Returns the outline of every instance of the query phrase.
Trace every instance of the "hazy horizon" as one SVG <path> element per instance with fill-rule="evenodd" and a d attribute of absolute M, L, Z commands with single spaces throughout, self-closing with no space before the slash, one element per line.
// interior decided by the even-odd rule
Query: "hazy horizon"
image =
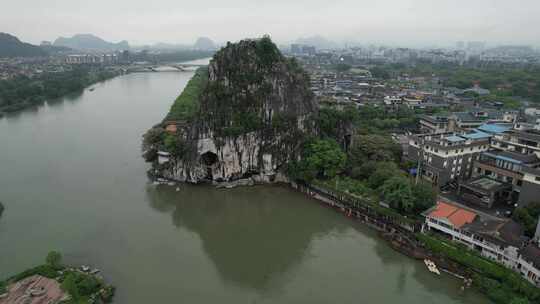
<path fill-rule="evenodd" d="M 67 0 L 52 0 L 38 3 L 28 0 L 21 0 L 4 4 L 0 16 L 0 29 L 30 43 L 39 44 L 42 40 L 53 41 L 60 36 L 68 37 L 80 33 L 90 33 L 112 42 L 127 40 L 133 45 L 142 45 L 160 42 L 178 44 L 191 44 L 200 36 L 208 37 L 217 42 L 233 41 L 248 37 L 258 37 L 269 33 L 277 43 L 287 43 L 298 38 L 319 35 L 338 42 L 347 41 L 351 42 L 414 46 L 439 45 L 451 45 L 458 41 L 483 41 L 493 44 L 520 44 L 537 45 L 540 34 L 540 2 L 531 0 L 523 0 L 518 3 L 499 0 L 454 1 L 446 0 L 382 0 L 376 1 L 354 0 L 339 0 L 331 2 L 318 0 L 296 1 L 275 0 L 271 3 L 243 0 L 232 0 L 227 2 L 208 0 L 185 3 L 169 0 L 153 1 L 149 7 L 147 1 L 137 0 L 119 0 L 113 1 L 97 0 L 75 4 Z"/>

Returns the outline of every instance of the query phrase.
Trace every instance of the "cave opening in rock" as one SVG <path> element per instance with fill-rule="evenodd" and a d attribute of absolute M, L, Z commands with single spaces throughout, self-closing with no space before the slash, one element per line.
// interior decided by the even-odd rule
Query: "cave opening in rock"
<path fill-rule="evenodd" d="M 218 159 L 218 155 L 214 153 L 209 151 L 201 155 L 201 158 L 202 162 L 206 167 L 206 179 L 211 180 L 213 179 L 213 175 L 212 172 L 213 166 L 217 163 Z"/>

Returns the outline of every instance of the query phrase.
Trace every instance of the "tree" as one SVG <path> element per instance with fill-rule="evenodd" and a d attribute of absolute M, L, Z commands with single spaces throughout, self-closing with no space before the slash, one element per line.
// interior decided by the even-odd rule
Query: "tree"
<path fill-rule="evenodd" d="M 46 264 L 54 268 L 57 268 L 62 265 L 61 264 L 62 257 L 60 253 L 56 251 L 50 251 L 47 255 L 46 260 Z"/>
<path fill-rule="evenodd" d="M 350 163 L 353 166 L 361 164 L 367 160 L 388 162 L 391 161 L 398 161 L 401 157 L 401 147 L 397 144 L 388 136 L 372 134 L 370 135 L 359 135 L 354 137 L 349 153 Z"/>
<path fill-rule="evenodd" d="M 513 298 L 510 302 L 509 304 L 528 304 L 530 303 L 528 299 L 524 298 Z"/>
<path fill-rule="evenodd" d="M 69 273 L 64 280 L 61 285 L 61 289 L 69 294 L 74 300 L 78 300 L 80 297 L 79 291 L 78 289 L 75 275 L 71 273 Z"/>
<path fill-rule="evenodd" d="M 366 161 L 359 165 L 355 164 L 352 166 L 350 174 L 352 178 L 359 179 L 368 179 L 375 171 L 377 169 L 378 163 L 374 161 Z"/>
<path fill-rule="evenodd" d="M 317 177 L 326 178 L 333 178 L 344 169 L 346 161 L 346 156 L 344 152 L 342 152 L 338 144 L 333 140 L 314 140 L 305 144 L 303 154 L 302 160 L 297 163 L 290 164 L 289 169 L 289 173 L 291 177 L 304 180 L 309 181 Z"/>
<path fill-rule="evenodd" d="M 397 210 L 408 213 L 412 212 L 414 208 L 415 204 L 415 200 L 412 189 L 411 184 L 407 178 L 402 176 L 395 176 L 384 182 L 380 189 L 384 200 L 389 203 L 391 207 Z"/>
<path fill-rule="evenodd" d="M 414 211 L 421 212 L 435 205 L 436 195 L 435 191 L 433 189 L 429 184 L 425 183 L 421 183 L 412 187 L 414 201 Z"/>
<path fill-rule="evenodd" d="M 396 164 L 392 162 L 378 162 L 376 169 L 373 173 L 368 180 L 368 185 L 374 189 L 378 188 L 383 185 L 384 182 L 394 176 L 403 174 L 398 168 Z"/>
<path fill-rule="evenodd" d="M 525 229 L 525 234 L 530 237 L 534 235 L 540 214 L 540 203 L 532 203 L 527 206 L 515 209 L 512 218 L 517 222 L 523 225 Z"/>
<path fill-rule="evenodd" d="M 1 295 L 7 292 L 7 287 L 6 282 L 2 281 L 0 281 L 0 295 Z"/>

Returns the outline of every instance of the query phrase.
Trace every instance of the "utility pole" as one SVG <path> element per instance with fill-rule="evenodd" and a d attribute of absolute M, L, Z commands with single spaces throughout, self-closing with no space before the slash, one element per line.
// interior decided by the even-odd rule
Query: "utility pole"
<path fill-rule="evenodd" d="M 419 154 L 417 168 L 416 176 L 415 181 L 415 185 L 417 185 L 419 180 L 419 177 L 421 173 L 421 167 L 424 155 L 424 148 L 423 143 L 420 143 L 419 148 L 421 149 L 421 153 L 420 151 Z"/>

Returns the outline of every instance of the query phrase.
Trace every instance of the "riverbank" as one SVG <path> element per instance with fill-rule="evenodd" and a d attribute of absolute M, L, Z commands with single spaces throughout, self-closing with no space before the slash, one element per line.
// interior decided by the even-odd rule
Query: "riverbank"
<path fill-rule="evenodd" d="M 103 81 L 111 79 L 124 74 L 123 69 L 117 69 L 89 67 L 77 67 L 72 70 L 63 72 L 53 73 L 46 73 L 37 77 L 31 78 L 20 76 L 12 79 L 0 81 L 0 117 L 6 114 L 20 111 L 24 109 L 37 106 L 42 104 L 48 100 L 60 98 L 69 94 L 80 92 L 86 88 Z"/>
<path fill-rule="evenodd" d="M 348 217 L 354 218 L 379 231 L 381 238 L 388 242 L 389 246 L 399 252 L 409 257 L 422 260 L 427 259 L 434 261 L 439 268 L 463 281 L 462 291 L 472 286 L 496 303 L 504 304 L 520 300 L 525 301 L 520 303 L 540 303 L 540 290 L 525 280 L 517 273 L 479 255 L 475 252 L 453 243 L 421 232 L 422 221 L 409 219 L 397 214 L 379 209 L 384 207 L 376 206 L 372 203 L 363 201 L 344 193 L 338 193 L 332 190 L 316 185 L 291 183 L 291 187 L 313 198 L 318 200 Z"/>
<path fill-rule="evenodd" d="M 61 263 L 61 255 L 57 252 L 50 252 L 47 256 L 45 264 L 31 268 L 0 282 L 0 304 L 23 303 L 20 301 L 36 303 L 62 303 L 66 304 L 85 303 L 110 303 L 114 295 L 115 289 L 112 285 L 106 284 L 100 274 L 100 270 L 96 269 L 92 269 L 87 266 L 76 267 L 66 266 Z"/>

